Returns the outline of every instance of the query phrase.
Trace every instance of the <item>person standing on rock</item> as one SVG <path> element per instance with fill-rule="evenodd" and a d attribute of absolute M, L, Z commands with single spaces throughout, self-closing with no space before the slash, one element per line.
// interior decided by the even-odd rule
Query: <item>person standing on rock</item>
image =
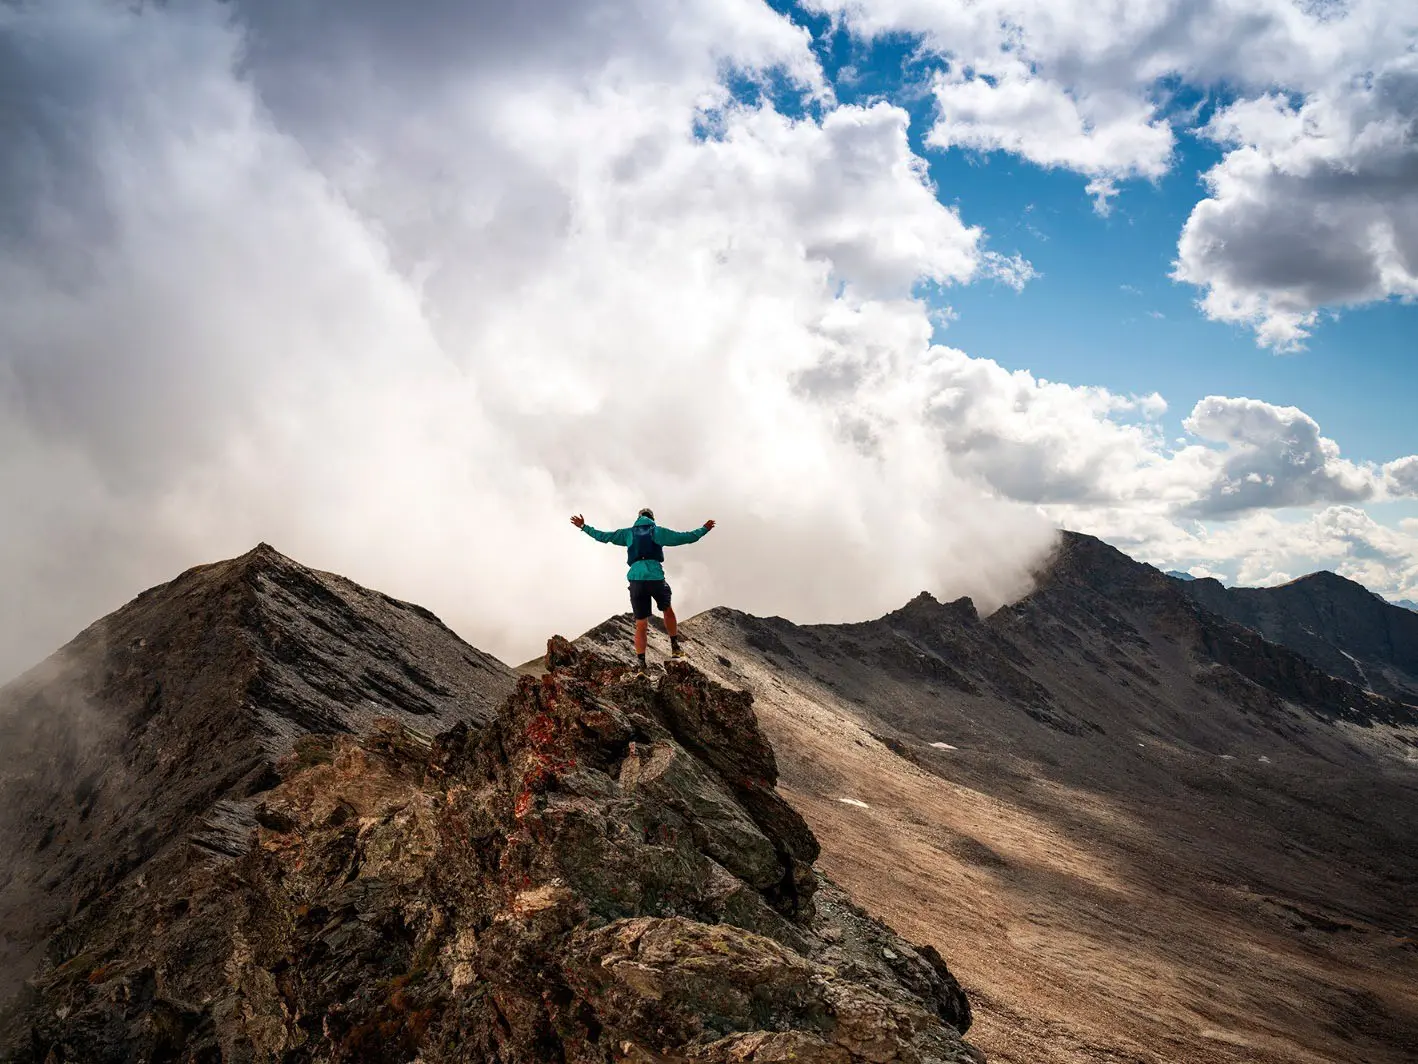
<path fill-rule="evenodd" d="M 671 605 L 671 588 L 665 579 L 663 567 L 664 547 L 695 543 L 716 526 L 714 520 L 707 520 L 699 528 L 686 532 L 678 532 L 656 525 L 652 509 L 647 507 L 640 510 L 634 526 L 612 532 L 600 531 L 587 524 L 582 515 L 572 516 L 571 523 L 597 541 L 627 548 L 629 592 L 635 624 L 634 644 L 639 671 L 644 672 L 651 602 L 661 610 L 674 657 L 683 657 L 677 626 L 677 620 Z"/>

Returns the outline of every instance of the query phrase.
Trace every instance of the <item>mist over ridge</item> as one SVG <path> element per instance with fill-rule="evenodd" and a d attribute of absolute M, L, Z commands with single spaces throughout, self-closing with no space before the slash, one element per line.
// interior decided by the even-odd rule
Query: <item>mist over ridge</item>
<path fill-rule="evenodd" d="M 436 18 L 392 18 L 375 4 L 348 10 L 337 31 L 261 2 L 124 8 L 67 0 L 0 11 L 0 59 L 19 92 L 0 184 L 0 478 L 0 675 L 13 675 L 142 588 L 265 539 L 302 560 L 429 605 L 474 644 L 519 661 L 551 630 L 578 630 L 604 617 L 624 596 L 620 560 L 573 536 L 566 515 L 618 528 L 649 502 L 672 527 L 718 518 L 722 530 L 672 566 L 676 592 L 690 609 L 720 603 L 814 620 L 868 616 L 925 587 L 999 602 L 1019 593 L 1052 539 L 1048 521 L 957 474 L 927 414 L 930 321 L 908 290 L 923 275 L 947 284 L 987 269 L 980 240 L 909 171 L 863 170 L 852 161 L 909 150 L 892 112 L 849 109 L 824 126 L 799 126 L 771 113 L 741 115 L 742 131 L 713 143 L 694 136 L 692 116 L 725 102 L 714 48 L 676 36 L 670 15 L 583 25 L 573 4 L 556 34 L 492 5 L 440 6 L 439 17 L 481 27 L 478 64 L 437 48 L 416 69 L 408 61 L 452 32 Z M 739 1 L 716 11 L 736 57 L 811 74 L 800 39 L 764 9 Z M 877 232 L 850 232 L 858 197 L 872 196 Z M 761 172 L 796 155 L 813 161 L 800 180 Z M 628 58 L 608 75 L 609 40 Z M 505 44 L 529 63 L 499 62 Z"/>

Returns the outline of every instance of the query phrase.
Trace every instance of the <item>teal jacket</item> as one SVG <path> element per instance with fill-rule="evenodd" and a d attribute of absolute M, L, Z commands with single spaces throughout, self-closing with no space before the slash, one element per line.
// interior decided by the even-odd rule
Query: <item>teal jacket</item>
<path fill-rule="evenodd" d="M 656 525 L 653 536 L 655 543 L 663 547 L 679 546 L 696 542 L 709 532 L 704 526 L 687 532 L 678 532 Z M 660 562 L 643 558 L 629 567 L 627 579 L 632 581 L 643 580 L 664 580 L 664 571 Z M 598 530 L 585 523 L 581 530 L 599 542 L 625 547 L 630 547 L 632 528 L 626 528 L 611 532 Z M 654 523 L 653 519 L 641 516 L 635 523 L 636 527 Z"/>

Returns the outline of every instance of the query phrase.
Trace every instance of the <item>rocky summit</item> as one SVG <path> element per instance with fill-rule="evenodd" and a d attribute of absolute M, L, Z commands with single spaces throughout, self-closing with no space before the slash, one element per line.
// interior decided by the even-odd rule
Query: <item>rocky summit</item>
<path fill-rule="evenodd" d="M 691 665 L 673 662 L 655 681 L 554 638 L 539 678 L 524 678 L 492 713 L 475 704 L 435 736 L 408 714 L 374 717 L 362 731 L 326 725 L 298 730 L 270 770 L 240 776 L 252 823 L 243 845 L 212 848 L 174 832 L 128 869 L 110 870 L 106 889 L 79 902 L 46 939 L 35 970 L 3 1019 L 7 1060 L 36 1062 L 202 1061 L 757 1062 L 947 1064 L 985 1059 L 961 1038 L 972 1022 L 968 999 L 936 950 L 910 944 L 871 917 L 813 869 L 820 845 L 801 817 L 776 791 L 777 762 L 746 693 L 715 684 Z M 277 573 L 306 586 L 293 564 L 267 556 L 212 577 L 215 587 L 251 601 Z M 357 626 L 366 645 L 405 609 L 387 601 Z M 220 671 L 250 700 L 272 690 L 229 668 Z M 157 599 L 185 601 L 200 615 L 212 603 L 199 587 L 187 600 L 166 588 Z M 184 663 L 167 655 L 165 678 L 173 684 Z M 177 728 L 154 714 L 135 730 Z M 299 674 L 312 675 L 309 654 L 295 654 Z M 200 702 L 168 713 L 202 715 Z"/>
<path fill-rule="evenodd" d="M 101 898 L 168 847 L 227 857 L 245 853 L 254 824 L 255 796 L 276 783 L 275 765 L 305 734 L 363 734 L 381 717 L 430 736 L 460 721 L 485 722 L 513 687 L 513 675 L 499 660 L 468 646 L 428 611 L 336 576 L 308 569 L 263 544 L 239 558 L 194 568 L 98 621 L 48 660 L 0 690 L 0 848 L 10 859 L 0 866 L 0 1002 L 10 995 L 39 960 L 45 939 L 68 917 Z"/>

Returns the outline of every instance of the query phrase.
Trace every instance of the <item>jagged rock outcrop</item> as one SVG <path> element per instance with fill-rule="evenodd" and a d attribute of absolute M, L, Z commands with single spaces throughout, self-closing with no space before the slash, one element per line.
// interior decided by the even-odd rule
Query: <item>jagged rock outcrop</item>
<path fill-rule="evenodd" d="M 1184 592 L 1212 612 L 1258 632 L 1268 640 L 1295 651 L 1330 674 L 1377 693 L 1418 705 L 1418 613 L 1386 601 L 1361 585 L 1331 572 L 1317 572 L 1275 587 L 1227 587 L 1211 577 L 1182 584 Z"/>
<path fill-rule="evenodd" d="M 486 725 L 463 720 L 431 740 L 388 718 L 368 737 L 308 734 L 279 765 L 279 779 L 259 795 L 250 851 L 234 858 L 172 847 L 67 923 L 51 941 L 44 965 L 6 1027 L 14 1061 L 338 1061 L 659 1062 L 929 1063 L 983 1060 L 959 1036 L 970 1026 L 970 1004 L 936 951 L 912 946 L 866 915 L 812 869 L 819 845 L 802 819 L 776 792 L 777 763 L 746 694 L 718 686 L 690 665 L 672 661 L 657 683 L 558 639 L 549 644 L 545 676 L 526 678 Z"/>
<path fill-rule="evenodd" d="M 514 685 L 512 673 L 504 664 L 466 644 L 429 612 L 334 575 L 307 569 L 264 544 L 238 558 L 192 569 L 95 623 L 47 661 L 0 690 L 0 845 L 8 859 L 0 864 L 0 999 L 13 992 L 38 957 L 34 950 L 62 919 L 85 907 L 170 845 L 233 856 L 243 853 L 254 825 L 255 796 L 276 781 L 275 765 L 304 734 L 363 733 L 381 716 L 430 736 L 460 721 L 485 722 Z"/>

